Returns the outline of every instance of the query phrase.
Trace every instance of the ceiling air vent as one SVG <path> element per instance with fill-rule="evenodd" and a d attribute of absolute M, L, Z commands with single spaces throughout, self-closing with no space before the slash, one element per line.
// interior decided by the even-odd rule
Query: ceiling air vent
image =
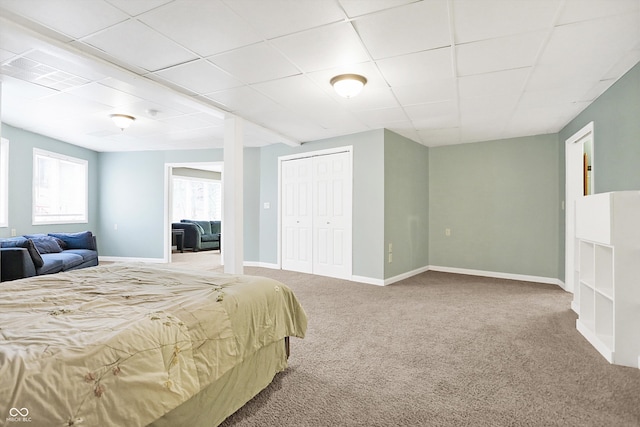
<path fill-rule="evenodd" d="M 0 69 L 2 74 L 18 79 L 43 86 L 49 88 L 61 91 L 89 83 L 89 80 L 52 67 L 25 57 L 20 57 L 2 65 Z"/>

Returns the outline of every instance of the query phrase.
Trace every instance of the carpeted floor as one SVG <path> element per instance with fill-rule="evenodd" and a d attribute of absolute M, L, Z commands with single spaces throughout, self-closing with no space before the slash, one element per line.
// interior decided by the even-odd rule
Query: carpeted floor
<path fill-rule="evenodd" d="M 640 370 L 608 364 L 575 329 L 575 315 L 570 309 L 571 295 L 552 285 L 432 272 L 428 272 L 386 287 L 381 287 L 304 274 L 257 268 L 245 268 L 245 273 L 276 278 L 292 288 L 307 311 L 310 323 L 305 340 L 292 339 L 292 353 L 287 370 L 276 377 L 271 385 L 223 423 L 223 427 L 268 426 L 636 426 L 640 426 Z M 222 271 L 207 259 L 196 267 Z"/>

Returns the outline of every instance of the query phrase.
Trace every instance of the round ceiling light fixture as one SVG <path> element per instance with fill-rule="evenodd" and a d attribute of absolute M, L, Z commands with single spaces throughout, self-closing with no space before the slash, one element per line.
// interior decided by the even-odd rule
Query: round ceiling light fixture
<path fill-rule="evenodd" d="M 111 114 L 111 118 L 114 122 L 116 126 L 122 130 L 123 130 L 129 127 L 136 119 L 135 117 L 129 115 L 121 114 Z"/>
<path fill-rule="evenodd" d="M 367 81 L 366 77 L 356 74 L 343 74 L 334 77 L 330 80 L 330 84 L 333 86 L 335 91 L 341 96 L 347 98 L 351 98 L 359 94 L 362 90 Z"/>

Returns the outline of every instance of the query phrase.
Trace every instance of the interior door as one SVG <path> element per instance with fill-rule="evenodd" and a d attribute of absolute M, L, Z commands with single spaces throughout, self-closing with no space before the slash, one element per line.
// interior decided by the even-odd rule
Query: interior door
<path fill-rule="evenodd" d="M 351 276 L 351 188 L 350 153 L 345 152 L 328 155 L 313 157 L 313 182 L 314 186 L 313 201 L 313 273 L 333 277 L 347 278 Z"/>
<path fill-rule="evenodd" d="M 283 161 L 281 167 L 281 210 L 282 232 L 282 268 L 287 270 L 312 273 L 312 227 L 313 221 L 312 214 L 312 171 L 312 158 L 304 158 Z"/>

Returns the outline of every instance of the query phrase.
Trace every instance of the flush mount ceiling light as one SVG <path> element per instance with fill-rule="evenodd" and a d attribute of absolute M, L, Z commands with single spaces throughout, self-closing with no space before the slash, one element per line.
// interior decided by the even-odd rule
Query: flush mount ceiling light
<path fill-rule="evenodd" d="M 346 98 L 350 98 L 355 96 L 359 94 L 362 90 L 367 81 L 366 77 L 356 74 L 344 74 L 333 77 L 330 81 L 330 83 L 334 88 L 334 90 L 341 96 Z"/>
<path fill-rule="evenodd" d="M 127 128 L 136 120 L 135 117 L 129 115 L 121 114 L 112 114 L 110 117 L 114 122 L 116 126 L 122 130 L 126 129 Z"/>

